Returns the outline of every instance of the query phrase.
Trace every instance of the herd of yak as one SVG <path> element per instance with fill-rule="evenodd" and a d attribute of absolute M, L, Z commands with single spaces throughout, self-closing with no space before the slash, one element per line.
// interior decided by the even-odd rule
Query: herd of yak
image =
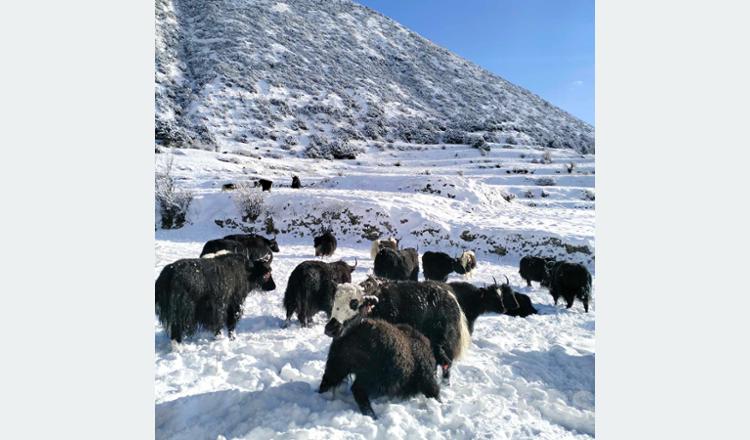
<path fill-rule="evenodd" d="M 443 381 L 448 382 L 453 361 L 459 359 L 468 347 L 475 320 L 482 314 L 491 312 L 523 317 L 537 313 L 528 296 L 513 290 L 507 277 L 505 283 L 482 287 L 465 282 L 445 282 L 452 271 L 469 277 L 477 264 L 475 253 L 467 251 L 456 257 L 440 252 L 426 252 L 421 256 L 425 281 L 418 281 L 419 257 L 415 248 L 400 249 L 397 239 L 391 238 L 372 242 L 371 255 L 374 259 L 374 274 L 359 284 L 353 284 L 351 275 L 358 264 L 350 265 L 343 261 L 328 263 L 318 260 L 303 261 L 293 270 L 289 278 L 283 300 L 286 316 L 284 327 L 288 327 L 295 312 L 302 327 L 310 326 L 314 315 L 323 310 L 330 318 L 323 332 L 333 338 L 319 390 L 323 393 L 339 385 L 350 374 L 356 375 L 351 390 L 361 412 L 375 418 L 369 396 L 409 397 L 420 393 L 439 400 L 439 387 L 435 372 L 437 367 L 441 368 Z M 179 260 L 164 267 L 155 284 L 156 313 L 165 330 L 176 343 L 202 329 L 218 334 L 226 326 L 232 339 L 247 294 L 254 289 L 275 290 L 271 266 L 274 252 L 280 252 L 276 240 L 252 234 L 237 234 L 206 242 L 199 258 Z M 578 297 L 587 312 L 591 289 L 591 275 L 584 265 L 525 255 L 520 262 L 520 276 L 530 285 L 533 280 L 548 288 L 556 303 L 563 296 L 568 309 Z M 338 244 L 331 231 L 314 238 L 315 256 L 332 256 Z"/>

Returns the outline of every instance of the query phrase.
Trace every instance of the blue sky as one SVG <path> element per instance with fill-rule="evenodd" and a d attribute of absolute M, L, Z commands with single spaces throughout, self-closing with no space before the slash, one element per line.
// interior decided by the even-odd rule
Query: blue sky
<path fill-rule="evenodd" d="M 529 90 L 570 113 L 593 125 L 594 121 L 594 0 L 354 0 L 393 19 L 437 44 Z"/>

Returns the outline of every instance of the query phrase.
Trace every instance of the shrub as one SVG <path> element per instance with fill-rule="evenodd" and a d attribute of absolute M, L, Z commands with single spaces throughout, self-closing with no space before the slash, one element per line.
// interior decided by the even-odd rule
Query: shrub
<path fill-rule="evenodd" d="M 584 190 L 582 195 L 582 199 L 584 200 L 591 201 L 595 201 L 595 194 L 593 191 L 589 190 Z"/>
<path fill-rule="evenodd" d="M 553 163 L 552 162 L 552 155 L 550 150 L 545 150 L 540 159 L 540 163 L 547 164 Z"/>
<path fill-rule="evenodd" d="M 553 178 L 549 177 L 540 177 L 535 180 L 535 184 L 539 186 L 555 186 L 556 182 Z"/>
<path fill-rule="evenodd" d="M 571 162 L 565 165 L 565 170 L 569 173 L 567 174 L 571 174 L 575 168 L 575 163 Z"/>
<path fill-rule="evenodd" d="M 163 169 L 156 172 L 155 181 L 155 191 L 156 199 L 160 212 L 162 229 L 176 229 L 180 228 L 185 224 L 188 210 L 193 198 L 193 193 L 186 190 L 177 188 L 176 181 L 172 173 L 174 157 L 170 155 L 164 164 Z"/>
<path fill-rule="evenodd" d="M 246 222 L 254 222 L 263 212 L 265 205 L 265 197 L 261 187 L 255 187 L 248 183 L 238 184 L 237 189 L 233 195 L 234 201 L 238 208 L 242 217 L 242 220 Z"/>
<path fill-rule="evenodd" d="M 311 158 L 338 159 L 355 159 L 359 150 L 347 142 L 336 139 L 329 139 L 314 134 L 310 136 L 308 146 L 305 152 L 306 157 Z"/>

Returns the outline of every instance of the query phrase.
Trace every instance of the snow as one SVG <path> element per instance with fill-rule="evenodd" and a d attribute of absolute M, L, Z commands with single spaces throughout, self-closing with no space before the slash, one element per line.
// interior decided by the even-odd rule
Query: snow
<path fill-rule="evenodd" d="M 240 231 L 217 225 L 216 220 L 240 219 L 230 192 L 221 192 L 221 184 L 265 177 L 275 181 L 265 205 L 279 233 L 280 252 L 273 257 L 276 291 L 249 293 L 235 340 L 200 333 L 181 344 L 172 344 L 154 317 L 156 437 L 161 439 L 228 438 L 446 438 L 590 438 L 594 436 L 596 279 L 590 312 L 585 314 L 579 301 L 569 310 L 552 304 L 551 295 L 536 283 L 529 289 L 517 274 L 518 260 L 529 251 L 585 263 L 595 276 L 593 255 L 572 248 L 594 249 L 594 202 L 580 197 L 582 191 L 594 191 L 594 157 L 567 150 L 553 150 L 551 164 L 532 163 L 543 152 L 528 145 L 504 146 L 495 143 L 487 156 L 468 146 L 442 145 L 370 144 L 356 160 L 324 161 L 285 156 L 274 160 L 257 143 L 246 150 L 262 159 L 232 151 L 174 150 L 174 172 L 179 185 L 196 193 L 185 227 L 175 230 L 156 230 L 156 277 L 165 265 L 177 259 L 197 257 L 205 241 Z M 298 263 L 315 258 L 311 235 L 323 227 L 332 226 L 340 244 L 332 260 L 360 261 L 352 281 L 362 281 L 372 268 L 369 240 L 363 238 L 363 224 L 370 224 L 388 234 L 387 223 L 405 246 L 419 246 L 420 255 L 428 249 L 457 253 L 460 249 L 475 249 L 479 262 L 471 282 L 480 286 L 506 274 L 516 290 L 528 294 L 540 315 L 521 318 L 490 314 L 478 318 L 469 351 L 454 367 L 450 385 L 441 387 L 441 403 L 419 396 L 403 400 L 382 398 L 372 400 L 378 421 L 360 414 L 347 386 L 341 386 L 334 395 L 317 393 L 331 339 L 324 335 L 325 314 L 316 315 L 312 328 L 301 328 L 295 319 L 289 329 L 281 328 L 285 315 L 281 304 L 288 276 Z M 531 179 L 545 176 L 556 178 L 557 186 L 539 188 Z M 539 194 L 543 188 L 550 196 L 526 199 L 521 195 L 529 190 Z M 301 177 L 303 189 L 289 189 L 292 174 Z M 512 168 L 525 168 L 534 174 L 507 174 Z M 479 237 L 470 242 L 459 237 L 465 230 Z M 496 244 L 508 248 L 505 256 L 491 252 Z M 574 160 L 575 172 L 567 174 L 562 165 Z M 422 191 L 428 182 L 442 193 Z M 157 168 L 170 155 L 157 154 Z M 261 229 L 264 216 L 251 226 Z M 509 203 L 503 196 L 517 194 Z M 463 279 L 454 273 L 450 280 Z"/>

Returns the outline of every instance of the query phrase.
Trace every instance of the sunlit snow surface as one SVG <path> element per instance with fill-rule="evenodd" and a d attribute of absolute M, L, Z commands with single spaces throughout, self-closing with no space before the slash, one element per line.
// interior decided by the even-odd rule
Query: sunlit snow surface
<path fill-rule="evenodd" d="M 315 258 L 311 238 L 279 234 L 280 252 L 275 255 L 273 265 L 276 291 L 248 295 L 235 341 L 202 333 L 174 347 L 155 318 L 156 380 L 156 437 L 181 439 L 228 438 L 581 438 L 594 436 L 594 391 L 596 287 L 590 313 L 585 314 L 579 301 L 569 310 L 553 306 L 550 294 L 536 283 L 528 289 L 518 274 L 519 254 L 497 255 L 478 251 L 479 265 L 471 282 L 481 285 L 507 274 L 515 289 L 529 295 L 540 314 L 523 319 L 490 314 L 478 318 L 467 357 L 455 364 L 450 385 L 441 387 L 442 403 L 419 396 L 405 400 L 375 399 L 372 404 L 379 420 L 360 415 L 347 384 L 338 389 L 335 396 L 317 393 L 331 339 L 323 334 L 325 315 L 319 313 L 312 328 L 301 329 L 296 321 L 289 329 L 280 329 L 284 316 L 282 300 L 288 276 L 298 263 Z M 458 247 L 420 242 L 408 232 L 430 224 L 471 250 L 472 245 L 458 237 L 464 229 L 495 236 L 510 234 L 555 236 L 569 243 L 594 247 L 594 202 L 581 199 L 581 193 L 594 191 L 594 158 L 567 151 L 553 151 L 551 165 L 530 163 L 543 152 L 522 147 L 494 148 L 488 157 L 466 146 L 430 146 L 423 152 L 401 144 L 402 150 L 372 151 L 354 161 L 317 161 L 294 158 L 256 160 L 246 156 L 183 149 L 174 154 L 174 170 L 181 186 L 195 190 L 197 196 L 189 214 L 190 224 L 176 231 L 156 230 L 156 278 L 163 266 L 179 258 L 197 257 L 205 241 L 238 231 L 218 227 L 213 220 L 239 217 L 229 193 L 220 191 L 221 184 L 264 176 L 277 182 L 266 201 L 278 224 L 283 216 L 297 216 L 338 207 L 356 209 L 366 206 L 389 215 L 407 247 L 419 244 L 419 249 L 455 252 Z M 339 235 L 339 247 L 331 260 L 360 261 L 353 280 L 361 281 L 372 268 L 368 241 L 354 235 Z M 453 197 L 416 191 L 428 181 L 453 183 Z M 555 186 L 539 187 L 531 180 L 547 175 L 557 180 Z M 595 276 L 593 260 L 576 252 L 570 257 L 586 264 Z M 299 176 L 306 188 L 295 190 L 288 188 L 293 173 Z M 535 170 L 533 175 L 507 174 L 514 166 Z M 568 175 L 562 164 L 576 162 L 576 170 Z M 501 197 L 503 193 L 518 195 L 510 204 Z M 156 155 L 158 169 L 168 154 Z M 538 195 L 531 200 L 522 196 L 529 190 Z M 550 195 L 544 199 L 538 196 L 542 188 Z M 455 273 L 450 280 L 462 280 Z"/>

